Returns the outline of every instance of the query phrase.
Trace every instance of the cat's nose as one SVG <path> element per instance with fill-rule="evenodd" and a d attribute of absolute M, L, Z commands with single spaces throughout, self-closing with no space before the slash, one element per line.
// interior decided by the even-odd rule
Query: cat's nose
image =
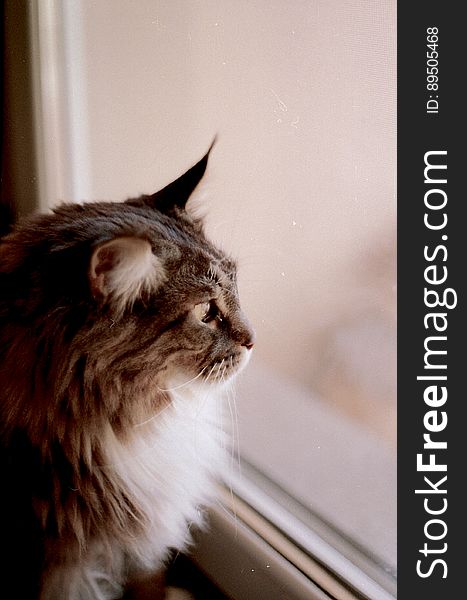
<path fill-rule="evenodd" d="M 256 340 L 256 336 L 255 332 L 253 328 L 244 314 L 239 310 L 238 318 L 233 322 L 231 330 L 231 336 L 234 341 L 240 346 L 244 347 L 248 350 L 252 349 L 254 345 Z"/>
<path fill-rule="evenodd" d="M 251 350 L 253 347 L 255 343 L 256 336 L 254 331 L 252 330 L 247 331 L 249 332 L 245 332 L 245 338 L 241 345 L 247 349 L 247 350 Z"/>

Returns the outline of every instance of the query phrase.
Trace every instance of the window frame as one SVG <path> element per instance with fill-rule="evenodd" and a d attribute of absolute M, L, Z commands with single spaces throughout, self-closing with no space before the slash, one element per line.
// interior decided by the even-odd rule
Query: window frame
<path fill-rule="evenodd" d="M 234 600 L 246 600 L 250 598 L 258 598 L 298 600 L 322 600 L 328 598 L 339 600 L 396 600 L 395 583 L 388 577 L 385 582 L 385 587 L 344 556 L 315 532 L 309 529 L 274 499 L 261 490 L 249 477 L 236 476 L 229 482 L 230 489 L 224 485 L 219 486 L 219 504 L 209 509 L 209 525 L 206 531 L 194 532 L 194 546 L 189 558 L 226 594 Z"/>

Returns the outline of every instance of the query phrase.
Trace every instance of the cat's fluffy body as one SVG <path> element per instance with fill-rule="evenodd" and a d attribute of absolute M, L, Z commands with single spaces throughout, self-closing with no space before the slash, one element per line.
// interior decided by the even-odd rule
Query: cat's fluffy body
<path fill-rule="evenodd" d="M 197 165 L 158 193 L 124 202 L 58 206 L 53 215 L 40 215 L 20 223 L 0 244 L 0 462 L 7 491 L 0 500 L 3 519 L 1 536 L 9 551 L 2 565 L 5 591 L 15 597 L 45 600 L 107 600 L 120 597 L 127 582 L 161 566 L 171 548 L 184 549 L 189 539 L 189 526 L 202 523 L 201 507 L 212 497 L 214 480 L 224 471 L 225 447 L 222 390 L 249 359 L 254 334 L 239 307 L 234 262 L 205 239 L 201 222 L 185 210 L 186 203 L 205 171 L 209 152 Z"/>

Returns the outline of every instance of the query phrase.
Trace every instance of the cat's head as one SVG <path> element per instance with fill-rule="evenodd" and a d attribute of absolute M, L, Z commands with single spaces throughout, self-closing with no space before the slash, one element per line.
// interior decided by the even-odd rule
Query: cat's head
<path fill-rule="evenodd" d="M 239 305 L 235 262 L 206 239 L 200 220 L 190 215 L 187 202 L 206 170 L 209 152 L 193 168 L 157 193 L 117 203 L 106 202 L 62 205 L 49 214 L 32 217 L 22 223 L 0 243 L 0 337 L 3 366 L 0 371 L 1 384 L 14 390 L 15 378 L 25 383 L 32 397 L 52 397 L 78 412 L 86 412 L 93 401 L 107 412 L 119 411 L 119 396 L 148 394 L 152 385 L 160 389 L 175 379 L 188 381 L 194 378 L 214 383 L 229 379 L 247 363 L 254 340 L 254 334 Z"/>

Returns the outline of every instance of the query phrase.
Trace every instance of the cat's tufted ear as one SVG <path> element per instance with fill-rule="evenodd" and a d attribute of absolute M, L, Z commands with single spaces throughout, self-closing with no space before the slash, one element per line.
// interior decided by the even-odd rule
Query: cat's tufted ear
<path fill-rule="evenodd" d="M 119 237 L 95 247 L 92 253 L 89 270 L 89 277 L 91 292 L 96 299 L 110 301 L 116 310 L 122 311 L 127 307 L 132 305 L 136 299 L 144 293 L 156 289 L 165 279 L 165 272 L 162 263 L 153 253 L 150 243 L 146 240 L 135 237 Z"/>
<path fill-rule="evenodd" d="M 216 136 L 209 149 L 202 159 L 182 175 L 161 190 L 149 196 L 143 196 L 139 201 L 151 206 L 166 214 L 172 213 L 175 208 L 184 210 L 191 195 L 201 180 L 205 172 L 207 165 L 210 153 L 216 141 Z M 135 202 L 130 200 L 129 202 Z"/>

